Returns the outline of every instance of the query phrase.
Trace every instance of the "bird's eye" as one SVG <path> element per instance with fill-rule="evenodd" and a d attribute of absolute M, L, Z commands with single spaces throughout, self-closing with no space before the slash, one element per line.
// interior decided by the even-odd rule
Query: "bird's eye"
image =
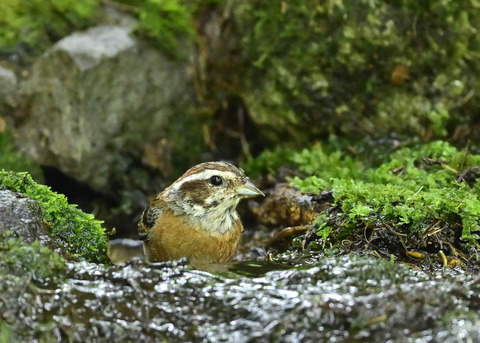
<path fill-rule="evenodd" d="M 223 182 L 223 180 L 220 176 L 216 175 L 215 175 L 210 178 L 210 181 L 212 185 L 217 186 L 221 185 Z"/>

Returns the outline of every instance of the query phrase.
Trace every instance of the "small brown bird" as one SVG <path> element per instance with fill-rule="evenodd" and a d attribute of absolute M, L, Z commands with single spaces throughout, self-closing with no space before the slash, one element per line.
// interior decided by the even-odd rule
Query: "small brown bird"
<path fill-rule="evenodd" d="M 224 263 L 230 261 L 237 249 L 243 229 L 236 207 L 241 199 L 261 195 L 265 195 L 245 175 L 243 170 L 229 163 L 223 162 L 205 162 L 191 168 L 177 180 L 154 198 L 144 211 L 138 224 L 140 237 L 144 242 L 144 252 L 149 262 L 175 260 L 186 256 L 192 264 L 205 263 Z"/>

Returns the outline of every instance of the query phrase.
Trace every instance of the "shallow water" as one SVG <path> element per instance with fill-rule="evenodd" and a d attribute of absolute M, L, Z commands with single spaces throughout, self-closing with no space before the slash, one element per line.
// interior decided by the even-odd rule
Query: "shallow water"
<path fill-rule="evenodd" d="M 100 265 L 81 263 L 70 264 L 67 281 L 52 289 L 44 289 L 34 284 L 21 289 L 8 288 L 8 280 L 4 280 L 2 301 L 8 308 L 3 315 L 3 320 L 10 324 L 10 337 L 15 341 L 35 341 L 43 338 L 53 341 L 134 341 L 143 342 L 166 341 L 237 342 L 432 342 L 463 342 L 480 340 L 480 277 L 449 269 L 431 273 L 412 271 L 405 266 L 360 256 L 344 256 L 324 259 L 313 264 L 280 270 L 263 271 L 270 269 L 279 269 L 279 265 L 265 263 L 241 264 L 235 267 L 242 275 L 247 268 L 250 276 L 243 276 L 231 271 L 218 274 L 193 269 L 184 261 L 150 264 L 137 260 L 107 268 Z"/>

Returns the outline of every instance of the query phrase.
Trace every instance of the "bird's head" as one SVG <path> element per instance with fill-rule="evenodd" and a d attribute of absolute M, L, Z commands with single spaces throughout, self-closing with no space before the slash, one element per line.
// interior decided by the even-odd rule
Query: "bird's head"
<path fill-rule="evenodd" d="M 186 171 L 183 175 L 164 191 L 166 197 L 174 212 L 187 216 L 191 221 L 199 221 L 202 225 L 211 227 L 222 231 L 224 227 L 231 225 L 239 218 L 235 209 L 240 200 L 244 198 L 253 197 L 264 194 L 261 190 L 256 187 L 248 178 L 243 170 L 227 162 L 205 162 L 197 165 Z"/>

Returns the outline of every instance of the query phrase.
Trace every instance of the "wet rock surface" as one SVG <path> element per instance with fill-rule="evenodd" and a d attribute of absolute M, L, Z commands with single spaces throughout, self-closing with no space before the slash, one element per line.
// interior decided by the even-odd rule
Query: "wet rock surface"
<path fill-rule="evenodd" d="M 13 279 L 3 279 L 0 285 L 0 306 L 5 310 L 1 318 L 10 325 L 12 339 L 27 340 L 47 338 L 53 341 L 127 341 L 150 342 L 156 341 L 235 342 L 316 342 L 320 341 L 341 342 L 408 342 L 429 341 L 458 342 L 460 338 L 476 342 L 480 337 L 477 327 L 480 323 L 478 312 L 480 308 L 480 284 L 478 276 L 447 269 L 434 273 L 415 272 L 402 265 L 352 255 L 335 258 L 326 258 L 316 263 L 285 270 L 271 270 L 267 264 L 257 264 L 258 274 L 254 276 L 242 276 L 231 271 L 220 275 L 193 269 L 183 262 L 151 264 L 136 260 L 108 268 L 98 265 L 84 263 L 70 264 L 66 282 L 47 289 L 28 283 L 19 289 Z"/>

